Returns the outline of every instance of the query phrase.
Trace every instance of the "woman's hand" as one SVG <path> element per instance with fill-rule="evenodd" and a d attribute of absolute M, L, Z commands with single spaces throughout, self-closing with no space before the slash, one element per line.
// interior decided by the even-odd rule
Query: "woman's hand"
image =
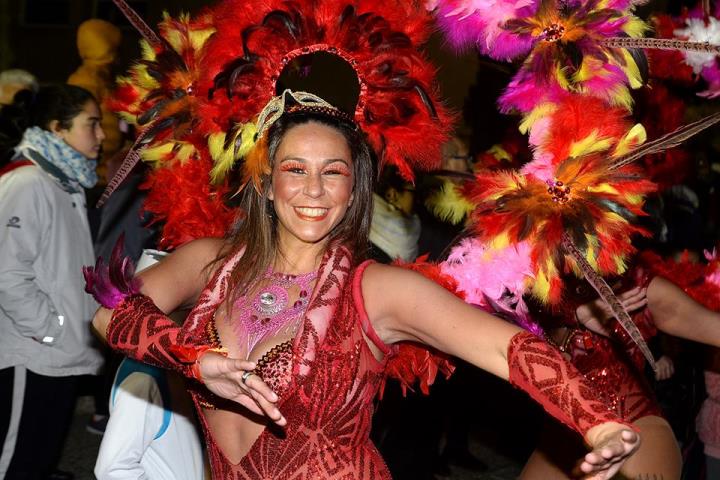
<path fill-rule="evenodd" d="M 199 366 L 201 380 L 210 391 L 219 396 L 236 402 L 244 406 L 254 413 L 266 416 L 281 427 L 287 424 L 286 420 L 275 405 L 279 398 L 262 380 L 257 374 L 245 375 L 245 381 L 242 376 L 256 367 L 254 362 L 229 358 L 214 352 L 208 352 L 200 357 Z"/>
<path fill-rule="evenodd" d="M 612 478 L 620 469 L 626 460 L 639 448 L 640 442 L 639 434 L 629 429 L 624 425 L 612 422 L 608 422 L 593 427 L 587 432 L 586 437 L 593 449 L 590 453 L 586 454 L 579 468 L 588 480 L 604 480 Z"/>
<path fill-rule="evenodd" d="M 610 308 L 602 299 L 599 298 L 591 302 L 579 306 L 576 310 L 576 317 L 579 322 L 588 329 L 596 333 L 609 337 L 610 333 L 606 326 L 607 320 L 614 316 Z M 619 294 L 617 297 L 626 309 L 628 313 L 632 313 L 646 306 L 647 304 L 646 288 L 636 287 Z"/>

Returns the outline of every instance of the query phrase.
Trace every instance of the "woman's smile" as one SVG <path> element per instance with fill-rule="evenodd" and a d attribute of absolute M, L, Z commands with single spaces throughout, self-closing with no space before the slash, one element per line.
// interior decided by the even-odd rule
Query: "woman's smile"
<path fill-rule="evenodd" d="M 319 221 L 323 220 L 327 217 L 329 210 L 328 208 L 316 207 L 294 207 L 296 214 L 302 219 L 308 221 Z"/>

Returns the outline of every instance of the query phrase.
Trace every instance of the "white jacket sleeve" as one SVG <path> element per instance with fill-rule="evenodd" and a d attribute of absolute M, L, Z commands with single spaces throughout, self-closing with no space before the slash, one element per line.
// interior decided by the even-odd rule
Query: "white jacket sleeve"
<path fill-rule="evenodd" d="M 7 174 L 0 184 L 0 307 L 11 320 L 19 333 L 23 336 L 33 338 L 51 346 L 62 329 L 64 318 L 60 316 L 48 295 L 36 282 L 35 261 L 42 249 L 54 248 L 48 243 L 48 231 L 51 226 L 52 216 L 51 203 L 37 177 L 22 174 L 14 175 Z"/>
<path fill-rule="evenodd" d="M 164 411 L 161 394 L 155 380 L 145 373 L 136 372 L 129 375 L 116 390 L 109 420 L 101 444 L 94 471 L 98 480 L 144 480 L 149 478 L 140 462 L 162 425 Z"/>

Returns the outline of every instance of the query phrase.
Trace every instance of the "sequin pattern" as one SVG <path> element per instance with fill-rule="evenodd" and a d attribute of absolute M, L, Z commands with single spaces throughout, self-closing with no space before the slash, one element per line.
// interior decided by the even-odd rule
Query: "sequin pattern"
<path fill-rule="evenodd" d="M 387 468 L 369 438 L 374 398 L 384 375 L 385 361 L 379 363 L 372 355 L 363 336 L 358 305 L 352 293 L 353 279 L 361 277 L 363 268 L 353 269 L 349 252 L 342 247 L 327 254 L 319 271 L 318 280 L 300 329 L 290 349 L 280 346 L 260 375 L 268 382 L 282 379 L 273 379 L 276 370 L 284 369 L 289 359 L 291 376 L 289 384 L 278 392 L 280 399 L 278 406 L 289 422 L 283 432 L 267 427 L 238 465 L 232 464 L 215 443 L 202 414 L 203 401 L 212 404 L 219 400 L 196 388 L 191 391 L 198 407 L 206 438 L 214 479 L 340 479 L 385 480 L 390 478 Z M 198 304 L 185 323 L 193 329 L 183 328 L 183 341 L 197 345 L 218 345 L 218 337 L 212 326 L 214 309 L 212 305 L 220 305 L 224 296 L 216 292 L 226 287 L 225 279 L 231 265 L 213 279 L 201 296 Z"/>
<path fill-rule="evenodd" d="M 526 392 L 535 400 L 551 415 L 576 431 L 584 435 L 590 428 L 601 423 L 610 421 L 621 422 L 620 418 L 603 401 L 597 394 L 597 388 L 584 376 L 570 366 L 560 353 L 540 338 L 527 332 L 520 332 L 513 337 L 508 348 L 509 381 Z"/>
<path fill-rule="evenodd" d="M 584 349 L 572 344 L 568 351 L 574 365 L 599 391 L 603 400 L 625 421 L 632 422 L 642 417 L 651 415 L 662 416 L 662 412 L 643 373 L 645 360 L 639 349 L 617 322 L 613 322 L 613 340 L 589 331 L 583 332 L 587 339 Z M 632 319 L 646 341 L 656 335 L 657 331 L 648 308 L 632 314 Z M 625 276 L 632 284 L 625 287 L 636 286 L 646 288 L 652 278 L 644 268 L 634 267 Z M 575 305 L 588 301 L 592 298 L 579 292 Z M 574 313 L 567 313 L 566 318 L 574 320 Z"/>
<path fill-rule="evenodd" d="M 286 341 L 274 347 L 264 354 L 256 363 L 256 367 L 254 373 L 261 377 L 265 382 L 278 396 L 282 397 L 290 385 L 292 377 L 293 341 Z"/>

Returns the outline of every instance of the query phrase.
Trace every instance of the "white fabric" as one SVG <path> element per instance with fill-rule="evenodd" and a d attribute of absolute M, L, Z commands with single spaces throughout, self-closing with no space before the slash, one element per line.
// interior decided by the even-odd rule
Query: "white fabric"
<path fill-rule="evenodd" d="M 0 478 L 4 478 L 13 456 L 19 431 L 19 426 L 22 414 L 27 378 L 27 370 L 21 366 L 13 368 L 13 386 L 10 417 L 7 433 L 0 451 Z"/>
<path fill-rule="evenodd" d="M 420 236 L 421 224 L 418 216 L 414 214 L 409 218 L 403 216 L 379 195 L 373 193 L 373 213 L 369 238 L 372 243 L 393 259 L 399 258 L 407 262 L 414 261 L 418 254 L 418 241 Z"/>
<path fill-rule="evenodd" d="M 99 451 L 94 472 L 99 480 L 128 480 L 132 479 L 169 480 L 202 480 L 204 473 L 202 450 L 199 435 L 192 421 L 192 414 L 188 399 L 180 381 L 170 383 L 172 410 L 169 425 L 158 439 L 154 438 L 161 429 L 166 408 L 158 384 L 152 376 L 142 372 L 133 372 L 118 385 L 114 385 L 111 395 L 110 416 Z"/>
<path fill-rule="evenodd" d="M 83 265 L 94 265 L 94 256 L 87 217 L 85 194 L 81 191 L 74 193 L 63 189 L 58 181 L 37 166 L 31 165 L 18 168 L 0 177 L 0 369 L 21 365 L 35 373 L 47 376 L 66 376 L 98 373 L 104 361 L 91 332 L 90 322 L 98 306 L 91 296 L 84 293 Z"/>

